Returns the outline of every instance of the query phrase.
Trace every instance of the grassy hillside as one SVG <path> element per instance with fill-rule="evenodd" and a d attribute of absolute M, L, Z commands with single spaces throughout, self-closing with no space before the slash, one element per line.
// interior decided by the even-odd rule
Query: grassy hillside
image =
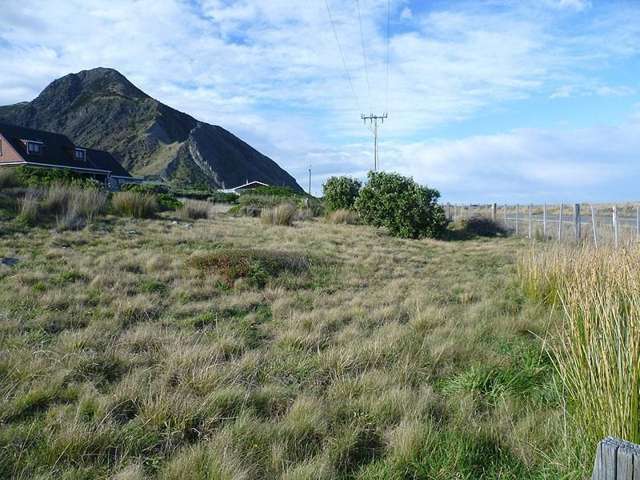
<path fill-rule="evenodd" d="M 579 478 L 581 472 L 574 452 L 563 443 L 564 423 L 555 375 L 541 342 L 550 319 L 548 311 L 519 293 L 514 260 L 526 247 L 522 240 L 413 241 L 393 239 L 369 227 L 327 224 L 319 220 L 297 222 L 294 227 L 268 226 L 253 218 L 224 216 L 188 222 L 174 221 L 169 212 L 162 219 L 142 220 L 108 217 L 81 231 L 19 230 L 0 223 L 0 256 L 19 259 L 15 266 L 0 265 L 0 478 L 48 478 L 191 479 L 315 478 L 402 479 L 406 478 L 469 479 Z"/>

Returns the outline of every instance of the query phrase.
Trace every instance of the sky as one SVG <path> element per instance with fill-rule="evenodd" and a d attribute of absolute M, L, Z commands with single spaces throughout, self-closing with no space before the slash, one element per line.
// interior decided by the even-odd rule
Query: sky
<path fill-rule="evenodd" d="M 52 80 L 69 73 L 100 66 L 115 68 L 152 97 L 208 123 L 223 126 L 275 160 L 306 188 L 308 168 L 312 170 L 312 193 L 321 194 L 323 182 L 332 175 L 350 175 L 364 180 L 373 163 L 373 136 L 359 115 L 388 112 L 388 118 L 380 128 L 380 170 L 402 173 L 441 192 L 443 201 L 460 203 L 605 202 L 638 200 L 640 173 L 640 0 L 475 0 L 471 1 L 409 0 L 0 0 L 0 57 L 4 63 L 0 77 L 0 105 L 32 100 Z"/>

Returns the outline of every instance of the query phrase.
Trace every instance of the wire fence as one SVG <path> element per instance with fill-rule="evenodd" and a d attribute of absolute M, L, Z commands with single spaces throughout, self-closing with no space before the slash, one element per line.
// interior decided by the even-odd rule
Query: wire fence
<path fill-rule="evenodd" d="M 578 243 L 593 243 L 596 247 L 607 245 L 619 247 L 640 241 L 640 204 L 627 203 L 615 205 L 589 204 L 575 204 L 511 205 L 490 204 L 486 205 L 462 205 L 446 204 L 445 209 L 448 218 L 453 221 L 478 217 L 489 218 L 498 223 L 510 234 L 541 240 L 551 240 Z"/>

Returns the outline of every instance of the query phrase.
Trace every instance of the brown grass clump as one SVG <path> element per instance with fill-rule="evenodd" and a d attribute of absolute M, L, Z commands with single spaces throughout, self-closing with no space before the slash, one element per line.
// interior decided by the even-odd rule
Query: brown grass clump
<path fill-rule="evenodd" d="M 118 192 L 113 195 L 111 203 L 114 210 L 117 214 L 130 217 L 141 218 L 152 218 L 159 210 L 157 202 L 154 196 L 150 194 L 145 194 L 134 192 L 126 191 L 124 192 Z"/>
<path fill-rule="evenodd" d="M 326 217 L 326 222 L 334 224 L 345 224 L 354 225 L 359 223 L 359 219 L 357 213 L 351 210 L 345 209 L 339 209 L 328 213 Z"/>
<path fill-rule="evenodd" d="M 284 203 L 271 208 L 266 208 L 262 210 L 260 217 L 262 223 L 267 224 L 283 226 L 291 226 L 296 218 L 297 208 L 293 205 L 288 203 Z"/>
<path fill-rule="evenodd" d="M 290 252 L 244 249 L 223 249 L 217 252 L 193 257 L 188 261 L 191 266 L 205 272 L 219 274 L 230 287 L 235 281 L 241 278 L 246 278 L 262 287 L 270 277 L 274 277 L 284 272 L 302 273 L 310 268 L 310 259 L 303 255 Z"/>
<path fill-rule="evenodd" d="M 212 216 L 212 207 L 210 203 L 206 201 L 192 200 L 185 200 L 182 207 L 177 210 L 177 215 L 181 218 L 187 220 L 206 219 Z"/>
<path fill-rule="evenodd" d="M 532 297 L 560 307 L 564 320 L 558 331 L 558 342 L 552 342 L 556 366 L 565 387 L 572 415 L 585 441 L 593 445 L 607 435 L 614 435 L 636 443 L 640 442 L 640 329 L 640 249 L 575 249 L 557 246 L 548 250 L 532 251 L 520 261 L 519 271 L 525 290 Z"/>

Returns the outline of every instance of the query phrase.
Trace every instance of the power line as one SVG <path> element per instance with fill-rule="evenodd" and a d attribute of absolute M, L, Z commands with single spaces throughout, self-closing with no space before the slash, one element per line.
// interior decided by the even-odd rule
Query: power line
<path fill-rule="evenodd" d="M 385 112 L 388 112 L 389 96 L 389 86 L 390 64 L 390 9 L 390 0 L 387 0 L 387 25 L 386 38 L 387 42 L 386 49 L 386 77 L 385 108 Z"/>
<path fill-rule="evenodd" d="M 367 85 L 367 89 L 369 105 L 371 105 L 371 91 L 368 70 L 367 58 L 366 54 L 365 45 L 364 33 L 362 23 L 360 4 L 359 0 L 356 0 L 357 10 L 359 23 L 361 42 L 365 74 Z"/>
<path fill-rule="evenodd" d="M 354 87 L 351 76 L 348 69 L 345 57 L 338 35 L 337 31 L 329 5 L 328 0 L 325 0 L 325 4 L 334 35 L 342 61 L 343 66 L 348 82 L 356 100 L 358 110 L 362 111 L 360 104 L 359 98 Z"/>

